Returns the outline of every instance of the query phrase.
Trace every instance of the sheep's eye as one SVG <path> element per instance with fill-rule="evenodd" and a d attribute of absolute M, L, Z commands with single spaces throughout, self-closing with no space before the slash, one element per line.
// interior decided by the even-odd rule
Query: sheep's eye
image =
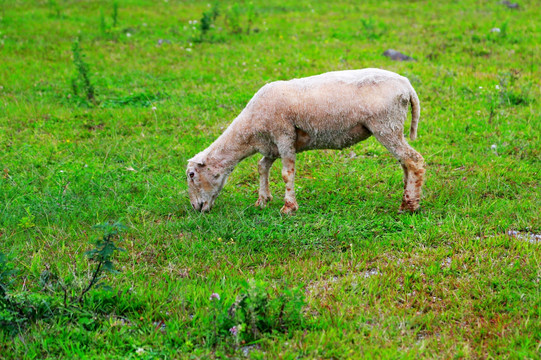
<path fill-rule="evenodd" d="M 189 175 L 189 176 L 192 180 L 195 175 L 195 173 L 194 172 L 190 172 Z"/>

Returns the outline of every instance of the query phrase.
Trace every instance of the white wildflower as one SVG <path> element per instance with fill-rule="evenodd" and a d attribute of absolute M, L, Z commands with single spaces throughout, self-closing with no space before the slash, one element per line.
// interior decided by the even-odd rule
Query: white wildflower
<path fill-rule="evenodd" d="M 368 278 L 375 275 L 378 275 L 379 273 L 377 269 L 373 269 L 366 271 L 364 274 L 364 278 Z"/>
<path fill-rule="evenodd" d="M 451 266 L 452 260 L 450 257 L 448 257 L 444 259 L 440 264 L 441 267 L 443 267 L 447 268 Z"/>

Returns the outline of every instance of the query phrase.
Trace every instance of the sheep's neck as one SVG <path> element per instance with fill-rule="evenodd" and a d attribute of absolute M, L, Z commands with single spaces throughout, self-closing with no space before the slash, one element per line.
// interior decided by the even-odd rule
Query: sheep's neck
<path fill-rule="evenodd" d="M 256 151 L 254 147 L 250 142 L 250 136 L 244 132 L 242 134 L 237 130 L 234 122 L 209 148 L 208 157 L 212 159 L 216 162 L 216 165 L 228 174 L 233 171 L 233 170 L 238 163 L 247 157 L 253 155 Z"/>

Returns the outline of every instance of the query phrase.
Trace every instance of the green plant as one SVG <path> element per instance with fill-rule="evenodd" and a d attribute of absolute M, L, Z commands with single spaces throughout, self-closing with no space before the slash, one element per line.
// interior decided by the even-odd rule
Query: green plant
<path fill-rule="evenodd" d="M 508 27 L 509 21 L 507 20 L 503 22 L 500 28 L 500 32 L 499 35 L 503 38 L 507 37 L 508 33 Z"/>
<path fill-rule="evenodd" d="M 114 1 L 113 4 L 113 10 L 112 14 L 113 28 L 116 28 L 118 25 L 118 1 Z"/>
<path fill-rule="evenodd" d="M 90 78 L 90 72 L 89 67 L 84 60 L 84 55 L 80 47 L 78 38 L 73 42 L 72 47 L 73 62 L 76 72 L 76 73 L 72 78 L 72 82 L 71 82 L 73 94 L 76 96 L 82 95 L 86 100 L 93 104 L 96 104 L 95 90 Z"/>
<path fill-rule="evenodd" d="M 114 1 L 112 5 L 112 9 L 111 18 L 112 25 L 109 25 L 107 20 L 102 9 L 100 9 L 99 25 L 100 33 L 102 38 L 107 39 L 116 38 L 117 34 L 118 20 L 118 2 Z"/>
<path fill-rule="evenodd" d="M 216 346 L 220 341 L 231 342 L 236 346 L 256 341 L 269 334 L 286 332 L 291 327 L 298 326 L 303 323 L 302 309 L 305 304 L 301 287 L 285 290 L 275 295 L 269 292 L 269 285 L 262 281 L 251 279 L 242 283 L 240 293 L 228 307 L 216 292 L 210 296 L 211 308 L 208 314 L 212 317 L 206 321 L 207 327 L 207 342 Z"/>
<path fill-rule="evenodd" d="M 247 342 L 256 340 L 266 333 L 272 333 L 273 331 L 284 332 L 290 325 L 299 325 L 302 321 L 302 308 L 304 304 L 304 298 L 301 288 L 296 288 L 292 290 L 287 290 L 273 298 L 267 291 L 268 286 L 265 282 L 252 279 L 243 284 L 243 292 L 231 306 L 227 311 L 233 321 L 239 326 L 243 335 L 241 338 Z"/>
<path fill-rule="evenodd" d="M 120 248 L 116 245 L 116 241 L 121 241 L 121 232 L 127 228 L 119 222 L 115 222 L 113 223 L 107 223 L 96 225 L 94 228 L 102 230 L 103 234 L 101 238 L 95 241 L 95 248 L 86 252 L 85 254 L 92 262 L 96 263 L 92 276 L 89 283 L 82 291 L 78 298 L 78 302 L 81 303 L 86 293 L 92 289 L 92 287 L 102 287 L 106 285 L 102 282 L 99 282 L 104 278 L 103 273 L 106 272 L 114 274 L 118 273 L 114 266 L 113 257 L 117 251 L 124 251 L 124 249 Z"/>
<path fill-rule="evenodd" d="M 228 9 L 226 13 L 225 20 L 230 33 L 235 34 L 239 34 L 244 33 L 249 34 L 251 30 L 255 20 L 258 16 L 258 12 L 257 12 L 253 2 L 249 2 L 243 6 L 236 2 L 235 1 Z"/>
<path fill-rule="evenodd" d="M 53 14 L 51 14 L 57 18 L 59 18 L 63 15 L 61 15 L 61 10 L 62 10 L 57 0 L 48 0 L 48 4 L 50 9 Z"/>
<path fill-rule="evenodd" d="M 200 21 L 200 30 L 201 32 L 200 37 L 200 41 L 204 41 L 203 40 L 208 32 L 211 28 L 219 15 L 218 3 L 216 2 L 215 1 L 210 9 L 204 12 Z"/>
<path fill-rule="evenodd" d="M 35 216 L 32 214 L 28 208 L 25 208 L 26 214 L 26 216 L 21 217 L 19 221 L 18 226 L 22 229 L 27 229 L 31 228 L 35 226 L 34 219 L 35 221 Z"/>
<path fill-rule="evenodd" d="M 258 16 L 258 13 L 253 2 L 251 0 L 246 6 L 246 25 L 245 30 L 246 34 L 249 34 L 255 21 Z"/>
<path fill-rule="evenodd" d="M 379 39 L 386 33 L 388 28 L 386 24 L 380 21 L 378 21 L 372 18 L 361 19 L 362 31 L 362 36 L 367 39 L 371 40 L 375 40 Z"/>
<path fill-rule="evenodd" d="M 46 319 L 54 316 L 56 312 L 56 298 L 36 292 L 28 292 L 14 293 L 12 287 L 15 280 L 15 275 L 20 272 L 9 263 L 7 257 L 2 253 L 0 253 L 0 329 L 12 334 L 19 332 L 28 326 L 28 324 L 38 319 Z"/>
<path fill-rule="evenodd" d="M 499 84 L 498 86 L 500 103 L 501 105 L 514 106 L 522 104 L 530 104 L 533 100 L 531 93 L 532 85 L 531 83 L 520 85 L 517 84 L 520 78 L 520 72 L 516 71 L 511 71 L 499 72 L 498 77 Z"/>
<path fill-rule="evenodd" d="M 102 10 L 100 8 L 100 31 L 101 35 L 103 38 L 107 38 L 109 33 L 109 31 L 104 15 Z"/>
<path fill-rule="evenodd" d="M 17 272 L 14 268 L 12 264 L 9 263 L 6 255 L 0 252 L 0 298 L 5 298 L 5 297 L 13 282 L 13 277 Z"/>
<path fill-rule="evenodd" d="M 231 33 L 237 34 L 242 32 L 241 21 L 241 10 L 240 5 L 236 2 L 228 8 L 226 15 L 226 23 Z"/>
<path fill-rule="evenodd" d="M 12 285 L 18 272 L 8 261 L 4 254 L 0 252 L 0 328 L 4 329 L 11 333 L 16 333 L 38 320 L 61 319 L 66 317 L 75 319 L 92 317 L 93 312 L 83 307 L 83 300 L 91 289 L 99 287 L 108 290 L 112 289 L 102 282 L 104 272 L 116 273 L 113 262 L 113 257 L 116 252 L 124 250 L 116 246 L 116 242 L 120 240 L 120 233 L 126 228 L 120 222 L 98 224 L 94 227 L 103 231 L 102 238 L 95 241 L 95 248 L 85 253 L 89 260 L 95 263 L 94 269 L 87 285 L 80 289 L 76 288 L 73 279 L 66 278 L 62 280 L 49 266 L 40 274 L 36 287 L 22 292 L 13 292 Z M 70 295 L 76 292 L 80 292 L 76 298 Z M 72 300 L 76 300 L 78 306 L 74 306 Z"/>

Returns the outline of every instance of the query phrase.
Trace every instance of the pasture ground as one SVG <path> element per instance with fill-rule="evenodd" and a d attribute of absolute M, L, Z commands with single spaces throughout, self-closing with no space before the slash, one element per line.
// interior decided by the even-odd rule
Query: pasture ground
<path fill-rule="evenodd" d="M 540 292 L 541 174 L 541 124 L 540 117 L 541 9 L 536 1 L 520 1 L 518 10 L 496 1 L 291 1 L 219 2 L 217 17 L 206 1 L 88 1 L 7 1 L 0 2 L 0 253 L 0 358 L 243 358 L 265 359 L 322 358 L 539 358 L 541 342 Z M 191 211 L 185 177 L 186 160 L 209 145 L 243 108 L 254 93 L 267 82 L 336 70 L 380 67 L 408 76 L 419 95 L 422 108 L 418 139 L 410 143 L 425 157 L 428 171 L 420 213 L 397 215 L 402 193 L 402 170 L 393 157 L 373 138 L 342 151 L 312 151 L 298 156 L 296 189 L 300 208 L 295 216 L 280 216 L 284 189 L 278 160 L 271 173 L 274 201 L 265 209 L 254 208 L 258 188 L 257 157 L 250 158 L 236 167 L 211 213 L 203 215 Z M 87 286 L 98 265 L 84 255 L 104 233 L 92 226 L 118 220 L 127 227 L 111 259 L 117 273 L 105 273 L 104 287 L 93 286 L 79 303 L 76 299 Z M 411 62 L 396 62 L 381 55 L 386 49 L 396 49 L 416 59 Z"/>

